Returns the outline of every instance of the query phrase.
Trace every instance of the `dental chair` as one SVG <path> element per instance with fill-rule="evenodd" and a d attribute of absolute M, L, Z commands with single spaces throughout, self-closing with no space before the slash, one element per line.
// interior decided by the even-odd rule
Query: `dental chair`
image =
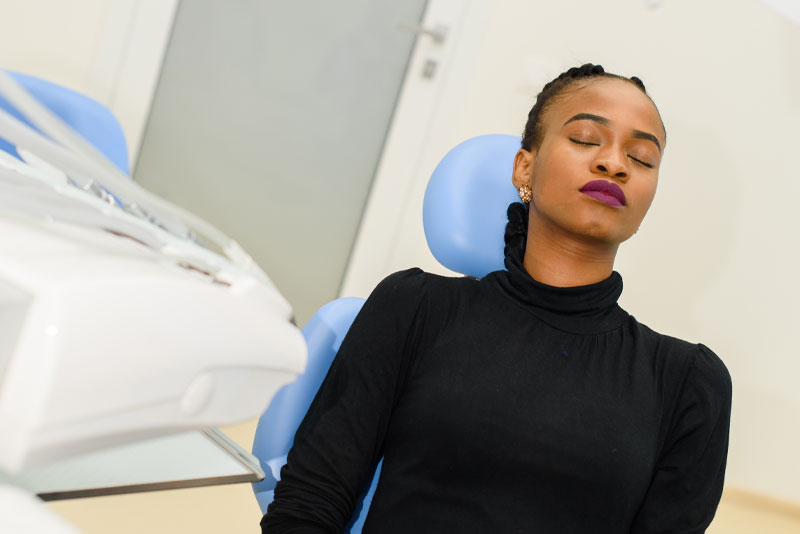
<path fill-rule="evenodd" d="M 448 152 L 433 172 L 425 193 L 423 208 L 423 224 L 428 245 L 435 258 L 449 270 L 479 279 L 492 271 L 504 269 L 503 239 L 508 204 L 519 200 L 511 181 L 513 159 L 520 146 L 520 137 L 496 134 L 480 136 L 464 141 Z M 356 298 L 343 298 L 328 303 L 315 314 L 302 331 L 308 345 L 308 363 L 305 373 L 278 393 L 259 421 L 253 445 L 253 454 L 258 458 L 267 478 L 253 486 L 262 513 L 266 513 L 295 434 L 348 330 L 365 300 Z M 359 500 L 346 532 L 360 534 L 379 480 L 382 462 L 381 458 L 369 486 Z"/>
<path fill-rule="evenodd" d="M 129 176 L 129 158 L 126 140 L 121 126 L 110 110 L 101 104 L 81 94 L 56 84 L 31 76 L 9 71 L 5 71 L 19 84 L 108 158 L 116 166 Z M 33 124 L 0 94 L 0 108 L 18 119 L 35 128 Z M 20 157 L 15 146 L 0 137 L 0 149 L 18 158 Z"/>

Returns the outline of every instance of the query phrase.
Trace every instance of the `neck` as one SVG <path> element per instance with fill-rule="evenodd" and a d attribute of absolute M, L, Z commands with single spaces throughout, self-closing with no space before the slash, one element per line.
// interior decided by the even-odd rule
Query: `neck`
<path fill-rule="evenodd" d="M 527 272 L 536 280 L 545 284 L 557 287 L 572 287 L 593 284 L 606 279 L 611 276 L 618 245 L 594 241 L 581 236 L 576 236 L 555 228 L 551 225 L 531 220 L 530 222 L 523 264 Z"/>

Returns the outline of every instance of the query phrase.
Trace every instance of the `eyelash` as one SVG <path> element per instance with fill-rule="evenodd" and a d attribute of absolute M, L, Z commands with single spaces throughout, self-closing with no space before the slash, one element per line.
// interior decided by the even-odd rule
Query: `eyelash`
<path fill-rule="evenodd" d="M 627 156 L 635 162 L 647 168 L 653 169 L 654 165 L 650 164 L 636 158 L 630 155 Z M 600 144 L 583 142 L 573 138 L 569 138 L 570 141 L 576 144 L 584 146 L 598 146 Z"/>

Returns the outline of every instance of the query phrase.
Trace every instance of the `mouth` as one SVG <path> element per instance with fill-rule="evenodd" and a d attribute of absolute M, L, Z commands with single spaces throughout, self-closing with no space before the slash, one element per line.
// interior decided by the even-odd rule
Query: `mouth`
<path fill-rule="evenodd" d="M 604 180 L 592 180 L 584 185 L 579 191 L 584 194 L 594 199 L 613 207 L 620 207 L 626 205 L 626 199 L 623 191 L 617 184 Z"/>

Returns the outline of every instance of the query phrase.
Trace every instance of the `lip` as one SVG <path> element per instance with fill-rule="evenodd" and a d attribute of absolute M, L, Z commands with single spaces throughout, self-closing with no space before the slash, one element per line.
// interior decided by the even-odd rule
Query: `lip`
<path fill-rule="evenodd" d="M 594 199 L 613 207 L 620 207 L 626 205 L 626 199 L 623 191 L 617 184 L 604 180 L 592 180 L 584 185 L 579 191 L 584 194 Z"/>

